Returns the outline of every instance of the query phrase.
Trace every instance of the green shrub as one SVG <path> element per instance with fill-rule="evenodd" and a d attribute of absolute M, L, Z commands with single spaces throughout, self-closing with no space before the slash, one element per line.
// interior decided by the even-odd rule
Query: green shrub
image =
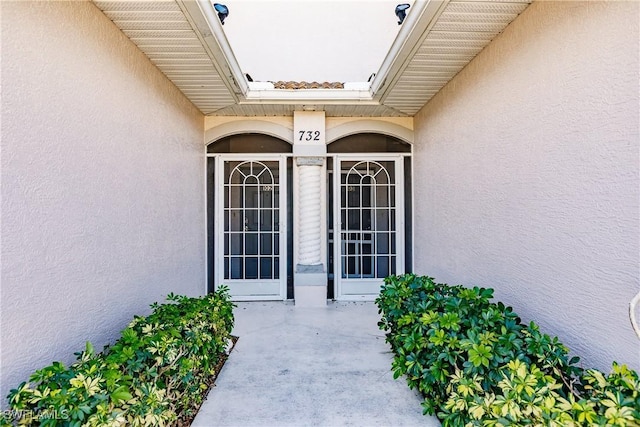
<path fill-rule="evenodd" d="M 197 299 L 170 294 L 167 298 L 170 304 L 152 304 L 153 312 L 147 317 L 136 317 L 123 331 L 118 341 L 97 355 L 89 342 L 83 352 L 77 354 L 78 360 L 68 368 L 58 361 L 38 371 L 8 395 L 11 411 L 5 411 L 3 425 L 12 422 L 21 425 L 37 424 L 43 426 L 63 425 L 76 426 L 162 426 L 185 421 L 192 417 L 202 401 L 216 368 L 228 345 L 234 321 L 233 306 L 226 288 L 221 288 L 214 293 Z"/>
<path fill-rule="evenodd" d="M 545 425 L 609 425 L 640 426 L 640 384 L 637 373 L 614 363 L 612 374 L 606 377 L 599 371 L 579 369 L 577 357 L 569 358 L 568 349 L 556 339 L 542 333 L 534 322 L 524 326 L 511 307 L 491 302 L 494 290 L 475 287 L 471 288 L 435 283 L 432 278 L 408 275 L 387 277 L 376 302 L 382 317 L 379 325 L 384 331 L 395 355 L 392 367 L 395 379 L 405 374 L 409 387 L 418 389 L 425 398 L 423 404 L 425 413 L 437 414 L 445 426 Z"/>

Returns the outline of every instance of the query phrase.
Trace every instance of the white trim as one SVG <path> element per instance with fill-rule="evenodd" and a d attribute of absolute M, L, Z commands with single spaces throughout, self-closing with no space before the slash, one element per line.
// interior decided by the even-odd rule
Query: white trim
<path fill-rule="evenodd" d="M 415 0 L 401 28 L 388 53 L 371 83 L 372 98 L 382 103 L 390 90 L 406 68 L 416 52 L 420 47 L 440 15 L 448 4 L 450 0 Z"/>
<path fill-rule="evenodd" d="M 277 123 L 259 120 L 236 120 L 212 127 L 206 130 L 204 137 L 206 146 L 226 137 L 239 134 L 254 133 L 269 135 L 289 143 L 293 145 L 293 128 L 288 127 Z"/>
<path fill-rule="evenodd" d="M 327 145 L 341 138 L 355 134 L 368 133 L 376 133 L 383 134 L 395 137 L 409 144 L 413 144 L 414 140 L 414 131 L 398 124 L 386 121 L 367 119 L 361 119 L 348 122 L 331 128 L 326 131 L 326 141 Z"/>
<path fill-rule="evenodd" d="M 214 10 L 212 3 L 208 0 L 175 0 L 194 29 L 195 34 L 200 40 L 208 55 L 212 60 L 212 64 L 218 73 L 233 98 L 238 101 L 240 97 L 248 88 L 246 80 L 242 73 L 241 69 Z"/>
<path fill-rule="evenodd" d="M 352 301 L 368 301 L 373 300 L 379 295 L 376 293 L 359 295 L 355 294 L 346 294 L 343 290 L 343 281 L 350 280 L 342 278 L 341 227 L 341 161 L 394 161 L 395 198 L 396 262 L 396 274 L 404 274 L 405 266 L 405 236 L 404 183 L 404 159 L 407 156 L 397 153 L 350 154 L 333 154 L 333 215 L 334 219 L 333 228 L 333 261 L 334 295 L 335 300 Z M 361 282 L 365 287 L 369 280 L 351 279 L 354 283 Z M 370 280 L 382 285 L 382 277 Z"/>
<path fill-rule="evenodd" d="M 374 153 L 368 152 L 366 153 L 328 153 L 325 157 L 331 158 L 338 157 L 352 161 L 357 161 L 360 159 L 366 160 L 370 160 L 376 158 L 379 160 L 383 160 L 385 161 L 392 160 L 398 157 L 411 157 L 413 153 L 388 152 L 384 152 Z M 381 156 L 376 156 L 378 154 Z"/>
<path fill-rule="evenodd" d="M 223 138 L 240 134 L 253 133 L 266 135 L 274 137 L 294 145 L 294 128 L 278 123 L 247 118 L 248 119 L 230 121 L 205 130 L 204 141 L 207 146 Z M 404 126 L 388 121 L 366 118 L 346 122 L 326 129 L 324 142 L 328 145 L 343 137 L 364 133 L 376 133 L 391 136 L 413 145 L 414 141 L 414 130 Z M 326 153 L 313 155 L 326 156 Z M 215 155 L 219 153 L 207 153 Z"/>
<path fill-rule="evenodd" d="M 253 160 L 264 161 L 273 161 L 278 160 L 281 158 L 286 158 L 291 156 L 290 153 L 269 153 L 265 154 L 243 153 L 208 153 L 208 157 L 222 157 L 226 160 L 237 161 L 249 161 Z"/>
<path fill-rule="evenodd" d="M 299 230 L 299 221 L 298 202 L 297 197 L 299 190 L 299 170 L 294 159 L 292 167 L 292 186 L 293 202 L 292 200 L 293 217 L 292 226 L 294 231 Z M 295 299 L 295 269 L 299 262 L 299 250 L 297 242 L 297 237 L 294 232 L 293 247 L 293 254 L 292 258 L 294 275 L 294 301 Z"/>
<path fill-rule="evenodd" d="M 333 295 L 335 300 L 339 300 L 341 295 L 340 283 L 341 275 L 341 255 L 339 234 L 341 227 L 341 214 L 340 209 L 341 203 L 340 180 L 341 173 L 340 164 L 342 156 L 336 155 L 332 157 L 333 165 L 332 171 L 333 201 L 333 223 L 332 227 L 333 231 L 333 283 L 334 291 Z"/>
<path fill-rule="evenodd" d="M 411 180 L 411 221 L 410 225 L 411 235 L 411 271 L 406 273 L 411 273 L 415 272 L 415 245 L 416 241 L 415 230 L 415 212 L 416 204 L 415 191 L 415 187 L 416 187 L 414 178 L 415 174 L 415 157 L 411 156 L 410 162 Z M 406 212 L 405 217 L 406 219 Z M 406 268 L 406 262 L 405 265 Z"/>
<path fill-rule="evenodd" d="M 205 234 L 204 244 L 205 248 L 204 253 L 205 253 L 204 272 L 204 291 L 203 295 L 207 295 L 209 292 L 209 279 L 210 275 L 209 266 L 209 255 L 210 257 L 209 248 L 209 191 L 211 191 L 208 185 L 208 157 L 205 155 L 203 160 L 204 164 L 204 172 L 203 176 L 204 184 L 204 226 Z M 216 184 L 214 175 L 214 188 Z"/>
<path fill-rule="evenodd" d="M 359 105 L 380 105 L 380 103 L 374 100 L 369 90 L 337 89 L 268 89 L 266 90 L 250 90 L 245 93 L 244 100 L 239 100 L 239 105 L 264 104 L 309 104 L 317 103 L 325 105 L 330 105 L 351 104 L 357 100 Z"/>
<path fill-rule="evenodd" d="M 268 86 L 250 85 L 241 69 L 212 5 L 210 0 L 176 0 L 196 31 L 198 37 L 205 47 L 223 81 L 239 104 L 278 104 L 299 105 L 313 103 L 328 105 L 354 104 L 363 105 L 382 105 L 382 101 L 424 39 L 449 0 L 415 0 L 390 49 L 371 83 L 357 82 L 343 89 L 303 89 L 291 90 L 265 88 Z M 227 64 L 224 68 L 219 64 Z"/>
<path fill-rule="evenodd" d="M 214 224 L 213 228 L 214 236 L 214 247 L 212 256 L 216 257 L 212 260 L 214 267 L 214 288 L 217 289 L 219 285 L 224 284 L 224 274 L 223 263 L 219 259 L 224 256 L 223 238 L 221 236 L 220 230 L 222 221 L 221 217 L 221 213 L 223 209 L 222 200 L 223 194 L 220 190 L 222 186 L 220 183 L 223 178 L 223 170 L 224 160 L 223 156 L 217 155 L 215 159 L 214 192 Z"/>
<path fill-rule="evenodd" d="M 281 289 L 280 293 L 283 301 L 287 299 L 287 272 L 288 254 L 287 250 L 288 244 L 288 237 L 289 231 L 287 227 L 288 221 L 288 205 L 287 200 L 288 194 L 287 157 L 283 155 L 279 155 L 280 173 L 280 204 L 279 211 L 280 247 L 280 283 Z"/>
<path fill-rule="evenodd" d="M 395 178 L 397 183 L 401 184 L 396 186 L 396 229 L 398 230 L 396 244 L 396 273 L 394 274 L 400 275 L 405 273 L 405 268 L 406 264 L 405 259 L 406 254 L 405 247 L 405 226 L 406 222 L 405 203 L 405 185 L 404 162 L 404 156 L 399 156 L 399 158 L 396 162 L 396 176 Z"/>

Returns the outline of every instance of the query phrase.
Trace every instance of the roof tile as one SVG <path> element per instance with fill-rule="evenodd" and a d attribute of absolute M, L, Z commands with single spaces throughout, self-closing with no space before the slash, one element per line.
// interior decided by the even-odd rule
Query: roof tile
<path fill-rule="evenodd" d="M 312 82 L 300 81 L 302 82 L 290 81 L 278 81 L 273 83 L 275 89 L 291 89 L 295 90 L 300 89 L 344 89 L 344 84 L 340 82 L 323 82 L 321 83 L 316 81 Z"/>

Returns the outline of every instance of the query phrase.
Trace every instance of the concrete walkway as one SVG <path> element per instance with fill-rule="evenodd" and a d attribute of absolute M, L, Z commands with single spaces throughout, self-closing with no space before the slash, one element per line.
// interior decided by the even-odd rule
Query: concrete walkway
<path fill-rule="evenodd" d="M 407 387 L 404 377 L 394 381 L 391 369 L 392 356 L 383 332 L 376 327 L 379 317 L 374 303 L 331 303 L 325 308 L 296 308 L 292 303 L 274 302 L 239 303 L 235 310 L 236 326 L 233 333 L 240 338 L 194 422 L 192 427 L 238 426 L 440 426 L 436 417 L 422 416 L 421 397 Z"/>

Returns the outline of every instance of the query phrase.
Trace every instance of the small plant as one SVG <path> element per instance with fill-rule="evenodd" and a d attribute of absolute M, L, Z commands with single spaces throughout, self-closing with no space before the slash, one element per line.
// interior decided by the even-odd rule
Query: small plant
<path fill-rule="evenodd" d="M 79 354 L 77 361 L 68 368 L 58 361 L 37 371 L 7 396 L 12 410 L 4 412 L 0 424 L 55 426 L 59 425 L 78 426 L 159 426 L 180 424 L 192 418 L 202 401 L 217 366 L 227 347 L 234 321 L 233 307 L 226 288 L 222 287 L 214 293 L 197 299 L 170 294 L 167 298 L 168 304 L 152 304 L 153 312 L 147 317 L 136 317 L 122 332 L 120 339 L 97 354 L 89 342 Z"/>
<path fill-rule="evenodd" d="M 425 413 L 436 414 L 446 426 L 547 425 L 605 425 L 640 426 L 640 384 L 637 373 L 614 363 L 612 374 L 607 377 L 597 370 L 584 370 L 577 366 L 579 357 L 569 358 L 567 348 L 557 339 L 541 333 L 534 321 L 525 326 L 511 308 L 492 301 L 493 289 L 436 284 L 431 277 L 408 275 L 387 277 L 376 302 L 382 315 L 379 327 L 386 331 L 387 340 L 395 354 L 392 366 L 395 378 L 405 375 L 410 387 L 418 389 L 425 398 L 423 404 Z"/>

